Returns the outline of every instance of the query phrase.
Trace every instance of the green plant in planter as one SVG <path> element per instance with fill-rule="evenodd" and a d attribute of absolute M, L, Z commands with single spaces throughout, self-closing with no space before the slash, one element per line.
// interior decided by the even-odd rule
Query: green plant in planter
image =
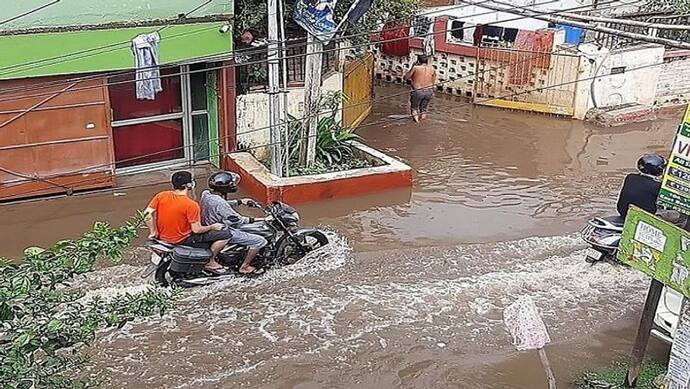
<path fill-rule="evenodd" d="M 343 162 L 343 161 L 354 157 L 354 148 L 350 142 L 357 140 L 361 140 L 360 136 L 346 129 L 333 117 L 329 116 L 321 119 L 319 122 L 318 127 L 316 150 L 316 154 L 317 158 L 330 164 Z"/>
<path fill-rule="evenodd" d="M 322 98 L 321 105 L 321 111 L 327 113 L 327 115 L 319 119 L 317 130 L 316 155 L 316 161 L 325 164 L 334 164 L 343 163 L 351 159 L 355 158 L 354 147 L 350 142 L 363 139 L 349 129 L 344 127 L 336 116 L 341 104 L 347 98 L 340 92 L 332 92 Z M 303 124 L 299 119 L 289 115 L 290 158 L 296 159 L 303 139 L 304 129 Z"/>

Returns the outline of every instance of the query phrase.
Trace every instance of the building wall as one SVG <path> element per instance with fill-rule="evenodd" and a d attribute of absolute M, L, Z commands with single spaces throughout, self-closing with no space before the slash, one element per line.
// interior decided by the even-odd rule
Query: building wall
<path fill-rule="evenodd" d="M 582 119 L 588 110 L 595 108 L 605 108 L 618 106 L 626 104 L 638 104 L 651 107 L 656 102 L 657 87 L 661 67 L 652 65 L 663 63 L 664 47 L 655 45 L 646 45 L 611 51 L 590 44 L 580 45 L 579 49 L 586 60 L 581 61 L 580 76 L 582 82 L 578 83 L 578 95 L 576 99 L 576 118 Z"/>
<path fill-rule="evenodd" d="M 495 26 L 520 29 L 533 31 L 541 29 L 547 28 L 549 23 L 545 21 L 531 18 L 518 17 L 514 14 L 496 11 L 476 5 L 456 5 L 444 7 L 435 7 L 422 11 L 426 17 L 437 18 L 443 17 L 456 18 L 466 23 L 466 26 L 473 26 L 479 24 L 489 24 Z M 471 35 L 473 30 L 467 28 L 465 31 Z"/>
<path fill-rule="evenodd" d="M 475 74 L 477 63 L 477 48 L 472 46 L 457 44 L 449 44 L 445 34 L 436 34 L 433 38 L 435 50 L 435 54 L 429 61 L 437 70 L 437 82 L 443 83 L 443 92 L 469 97 L 473 96 Z M 381 45 L 372 45 L 372 51 L 375 56 L 374 74 L 377 79 L 389 82 L 403 83 L 403 76 L 415 61 L 417 56 L 424 53 L 423 46 L 423 39 L 413 38 L 410 41 L 410 54 L 405 57 L 389 56 L 382 52 Z M 448 21 L 447 17 L 439 17 L 434 22 L 434 31 L 443 31 L 447 29 Z"/>
<path fill-rule="evenodd" d="M 33 79 L 0 82 L 0 89 L 17 91 L 4 93 L 0 105 L 0 168 L 0 200 L 68 192 L 68 187 L 77 190 L 113 185 L 113 160 L 112 131 L 109 118 L 109 101 L 104 79 L 93 79 L 76 83 L 55 78 L 49 79 L 39 78 L 39 82 L 54 82 L 49 88 L 44 85 L 39 94 L 29 88 L 35 83 Z M 79 89 L 72 92 L 67 91 L 68 87 Z"/>
<path fill-rule="evenodd" d="M 682 52 L 674 55 L 672 51 L 664 57 L 664 65 L 660 66 L 659 76 L 656 91 L 656 104 L 662 106 L 687 104 L 690 100 L 690 52 Z"/>
<path fill-rule="evenodd" d="M 449 42 L 446 36 L 439 34 L 434 37 L 435 54 L 430 62 L 437 70 L 438 89 L 446 93 L 481 100 L 482 104 L 503 106 L 509 108 L 568 115 L 572 115 L 575 86 L 567 82 L 577 80 L 579 59 L 578 54 L 566 53 L 559 55 L 551 55 L 551 47 L 535 46 L 533 54 L 505 49 L 478 48 L 469 44 Z M 384 54 L 378 46 L 374 48 L 377 60 L 375 70 L 376 78 L 386 81 L 402 83 L 404 74 L 410 67 L 418 55 L 423 53 L 421 39 L 415 38 L 410 40 L 411 52 L 407 57 L 395 57 Z M 434 31 L 444 31 L 449 23 L 447 17 L 437 18 L 434 24 Z M 526 81 L 519 84 L 511 78 L 514 72 L 523 72 Z M 527 20 L 519 25 L 523 31 L 544 25 L 533 25 Z M 540 91 L 539 86 L 562 85 L 557 88 L 551 88 Z M 513 95 L 506 100 L 488 100 Z M 552 34 L 550 29 L 543 34 Z"/>
<path fill-rule="evenodd" d="M 270 130 L 266 128 L 269 124 L 269 95 L 266 93 L 257 93 L 255 92 L 237 96 L 236 103 L 237 119 L 236 123 L 237 127 L 237 143 L 239 148 L 246 147 L 250 148 L 259 158 L 266 157 L 265 145 L 270 144 Z M 289 88 L 288 105 L 288 112 L 292 115 L 298 118 L 304 116 L 304 87 Z M 322 93 L 326 93 L 330 91 L 341 91 L 343 86 L 343 78 L 342 73 L 335 73 L 324 80 L 322 88 Z"/>
<path fill-rule="evenodd" d="M 437 76 L 437 82 L 443 84 L 443 91 L 448 93 L 466 97 L 472 97 L 474 86 L 477 58 L 472 56 L 465 56 L 456 54 L 437 52 L 431 60 L 430 63 L 438 69 Z M 388 82 L 403 83 L 403 77 L 405 73 L 416 59 L 417 55 L 422 54 L 423 50 L 416 48 L 412 48 L 410 55 L 406 57 L 399 57 L 389 56 L 382 53 L 378 47 L 374 47 L 373 51 L 376 57 L 375 68 L 375 78 Z"/>

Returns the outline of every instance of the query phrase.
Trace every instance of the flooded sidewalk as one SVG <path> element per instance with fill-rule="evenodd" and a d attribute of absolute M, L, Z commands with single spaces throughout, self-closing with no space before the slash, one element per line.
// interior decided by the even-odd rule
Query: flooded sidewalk
<path fill-rule="evenodd" d="M 358 131 L 367 144 L 403 160 L 417 171 L 413 189 L 298 206 L 304 226 L 320 226 L 330 231 L 334 243 L 330 251 L 317 254 L 291 268 L 275 270 L 256 280 L 240 280 L 186 292 L 177 309 L 165 316 L 127 324 L 121 331 L 105 331 L 91 350 L 93 368 L 110 373 L 112 387 L 391 388 L 546 388 L 537 353 L 516 353 L 502 324 L 502 309 L 521 295 L 531 296 L 543 312 L 553 343 L 547 348 L 561 388 L 569 387 L 573 373 L 628 353 L 649 281 L 635 271 L 608 264 L 587 265 L 577 232 L 591 215 L 613 213 L 618 189 L 641 153 L 668 151 L 680 116 L 612 129 L 589 127 L 581 122 L 472 106 L 454 98 L 436 97 L 429 120 L 419 125 L 401 116 L 408 110 L 403 87 L 379 87 L 378 96 L 401 95 L 375 104 L 371 116 Z M 3 206 L 0 233 L 4 237 L 0 255 L 17 256 L 26 245 L 43 245 L 88 229 L 95 220 L 124 221 L 166 185 L 129 189 L 119 196 L 106 193 Z M 92 288 L 141 288 L 138 271 L 146 256 L 143 252 L 124 263 L 99 269 L 88 283 Z M 650 354 L 662 357 L 668 348 L 653 341 Z"/>

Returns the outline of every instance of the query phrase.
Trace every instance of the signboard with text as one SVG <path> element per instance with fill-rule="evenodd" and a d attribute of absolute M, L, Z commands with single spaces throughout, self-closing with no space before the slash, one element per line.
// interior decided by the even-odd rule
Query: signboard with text
<path fill-rule="evenodd" d="M 687 109 L 674 141 L 673 147 L 663 179 L 661 188 L 658 199 L 658 204 L 666 208 L 674 209 L 686 215 L 690 215 L 690 104 Z"/>
<path fill-rule="evenodd" d="M 622 262 L 654 278 L 690 298 L 690 233 L 638 208 L 633 206 L 629 211 L 626 218 L 623 232 L 619 246 L 618 259 Z"/>

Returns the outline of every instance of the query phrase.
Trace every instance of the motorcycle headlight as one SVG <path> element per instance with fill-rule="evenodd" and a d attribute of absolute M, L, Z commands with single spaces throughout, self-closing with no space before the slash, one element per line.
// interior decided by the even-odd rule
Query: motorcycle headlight
<path fill-rule="evenodd" d="M 292 215 L 297 223 L 298 222 L 300 221 L 300 215 L 296 212 L 295 211 Z"/>

